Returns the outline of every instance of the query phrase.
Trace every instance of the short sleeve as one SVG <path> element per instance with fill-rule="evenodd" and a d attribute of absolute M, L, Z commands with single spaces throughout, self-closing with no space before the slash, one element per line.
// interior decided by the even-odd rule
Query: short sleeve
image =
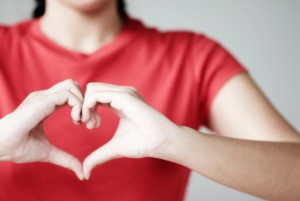
<path fill-rule="evenodd" d="M 4 38 L 8 29 L 8 27 L 0 24 L 0 46 L 2 46 L 3 41 L 4 43 Z"/>
<path fill-rule="evenodd" d="M 1 25 L 0 26 L 0 59 L 4 58 L 3 57 L 4 52 L 6 48 L 6 42 L 5 38 L 7 34 L 6 35 L 8 28 L 8 27 Z"/>
<path fill-rule="evenodd" d="M 195 36 L 195 43 L 200 45 L 194 49 L 194 59 L 198 60 L 195 64 L 196 69 L 197 83 L 199 95 L 200 110 L 201 124 L 209 128 L 209 119 L 210 109 L 213 101 L 215 97 L 220 90 L 225 84 L 225 83 L 238 74 L 247 72 L 247 70 L 233 57 L 231 53 L 227 50 L 220 44 L 204 36 L 200 38 Z"/>
<path fill-rule="evenodd" d="M 5 33 L 7 29 L 7 27 L 3 25 L 0 24 L 0 41 L 2 41 L 2 37 L 3 38 Z"/>

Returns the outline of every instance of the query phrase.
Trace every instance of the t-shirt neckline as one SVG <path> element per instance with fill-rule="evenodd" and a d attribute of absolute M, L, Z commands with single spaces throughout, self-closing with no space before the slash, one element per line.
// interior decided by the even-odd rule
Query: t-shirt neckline
<path fill-rule="evenodd" d="M 51 39 L 45 35 L 42 31 L 40 27 L 40 18 L 34 20 L 32 29 L 33 33 L 38 39 L 41 42 L 49 48 L 58 53 L 68 57 L 71 57 L 78 60 L 92 58 L 97 55 L 98 56 L 108 54 L 113 51 L 121 47 L 126 44 L 128 44 L 129 41 L 134 38 L 135 29 L 137 26 L 141 26 L 141 23 L 137 20 L 135 20 L 129 17 L 127 17 L 124 21 L 121 29 L 119 32 L 112 41 L 106 44 L 93 52 L 89 54 L 87 54 L 69 49 L 62 46 Z"/>

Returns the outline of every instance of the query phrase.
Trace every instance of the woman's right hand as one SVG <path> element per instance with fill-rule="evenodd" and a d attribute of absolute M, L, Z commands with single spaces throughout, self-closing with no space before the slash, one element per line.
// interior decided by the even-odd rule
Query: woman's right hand
<path fill-rule="evenodd" d="M 9 161 L 17 163 L 43 162 L 47 162 L 67 168 L 75 172 L 79 179 L 83 180 L 82 166 L 78 159 L 54 146 L 49 142 L 44 132 L 43 125 L 43 121 L 50 115 L 60 106 L 69 105 L 71 108 L 71 117 L 75 123 L 80 123 L 83 98 L 81 91 L 74 81 L 70 80 L 61 82 L 46 90 L 31 93 L 16 110 L 0 120 L 0 161 Z"/>

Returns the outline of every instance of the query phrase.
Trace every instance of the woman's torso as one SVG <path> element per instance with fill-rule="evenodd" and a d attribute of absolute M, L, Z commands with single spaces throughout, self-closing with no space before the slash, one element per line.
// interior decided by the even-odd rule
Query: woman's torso
<path fill-rule="evenodd" d="M 161 36 L 154 30 L 147 31 L 138 22 L 133 22 L 109 45 L 90 55 L 83 55 L 62 48 L 48 40 L 38 31 L 37 21 L 20 24 L 5 31 L 5 48 L 1 49 L 0 102 L 0 115 L 2 116 L 13 111 L 30 92 L 49 88 L 56 83 L 69 78 L 77 81 L 83 90 L 88 82 L 103 82 L 119 85 L 134 86 L 148 103 L 177 123 L 196 128 L 199 124 L 199 110 L 197 101 L 196 88 L 193 84 L 193 72 L 182 67 L 187 65 L 182 57 L 184 53 L 173 55 L 175 46 L 166 36 Z M 90 181 L 79 182 L 73 173 L 67 170 L 45 163 L 24 164 L 1 163 L 0 190 L 0 200 L 56 200 L 72 201 L 81 200 L 119 200 L 142 201 L 153 200 L 183 200 L 186 185 L 188 180 L 189 170 L 176 164 L 156 159 L 146 158 L 137 160 L 131 159 L 118 159 L 96 168 Z M 101 128 L 89 132 L 84 126 L 79 127 L 74 125 L 71 120 L 69 108 L 63 108 L 48 118 L 45 123 L 46 134 L 53 144 L 71 153 L 82 160 L 91 152 L 109 140 L 112 136 L 118 124 L 118 118 L 110 110 L 103 108 L 99 109 L 102 120 Z M 183 40 L 189 40 L 185 34 Z"/>

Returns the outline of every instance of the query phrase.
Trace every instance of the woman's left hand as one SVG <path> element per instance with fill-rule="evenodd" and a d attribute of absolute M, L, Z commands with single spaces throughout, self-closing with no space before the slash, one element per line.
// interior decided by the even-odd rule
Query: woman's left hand
<path fill-rule="evenodd" d="M 180 130 L 180 127 L 171 122 L 171 121 L 144 102 L 135 89 L 130 87 L 124 87 L 100 83 L 92 83 L 87 86 L 82 112 L 82 122 L 87 123 L 87 127 L 91 129 L 98 127 L 99 123 L 93 120 L 90 115 L 95 110 L 98 105 L 107 105 L 113 109 L 117 113 L 120 118 L 119 125 L 116 132 L 110 141 L 89 155 L 83 163 L 84 175 L 87 180 L 91 173 L 91 171 L 95 166 L 106 162 L 113 159 L 123 157 L 134 158 L 153 157 L 156 152 L 167 143 L 169 137 Z"/>

